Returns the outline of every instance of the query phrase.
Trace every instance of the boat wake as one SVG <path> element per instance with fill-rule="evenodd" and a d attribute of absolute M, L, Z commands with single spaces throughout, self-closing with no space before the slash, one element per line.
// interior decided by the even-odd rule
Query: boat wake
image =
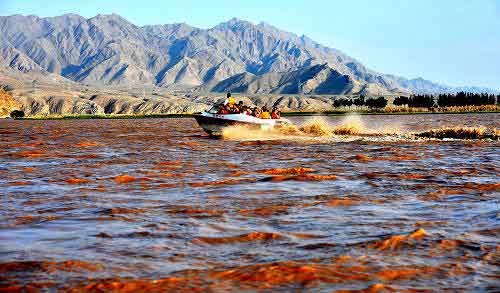
<path fill-rule="evenodd" d="M 482 126 L 474 127 L 447 127 L 431 129 L 419 132 L 409 131 L 405 131 L 403 127 L 396 125 L 377 127 L 368 127 L 362 120 L 360 115 L 352 114 L 345 117 L 339 124 L 333 125 L 322 117 L 314 117 L 298 125 L 288 125 L 280 128 L 260 129 L 251 129 L 244 126 L 234 126 L 228 127 L 223 131 L 222 138 L 229 140 L 287 140 L 310 141 L 351 141 L 355 140 L 376 141 L 396 141 L 401 140 L 410 141 L 415 140 L 419 141 L 424 140 L 499 140 L 500 136 L 500 130 L 493 128 L 487 128 Z"/>
<path fill-rule="evenodd" d="M 333 125 L 323 118 L 319 117 L 312 118 L 298 125 L 287 125 L 279 128 L 263 129 L 251 129 L 244 126 L 232 126 L 224 129 L 222 137 L 229 140 L 272 140 L 276 139 L 289 140 L 346 140 L 361 139 L 364 137 L 380 137 L 398 134 L 402 132 L 397 128 L 371 129 L 366 126 L 359 115 L 352 114 L 345 117 L 339 125 Z"/>

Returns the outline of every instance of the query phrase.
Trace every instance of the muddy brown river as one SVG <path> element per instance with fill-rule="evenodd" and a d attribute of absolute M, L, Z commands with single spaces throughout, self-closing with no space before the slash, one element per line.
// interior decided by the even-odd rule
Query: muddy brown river
<path fill-rule="evenodd" d="M 500 114 L 457 114 L 451 115 L 385 115 L 363 116 L 291 117 L 298 126 L 315 118 L 324 127 L 353 126 L 356 134 L 324 135 L 319 132 L 261 133 L 234 129 L 221 139 L 210 139 L 191 118 L 165 119 L 102 120 L 0 121 L 0 291 L 150 291 L 287 291 L 291 290 L 356 292 L 361 289 L 368 292 L 495 291 L 499 289 L 500 236 L 499 181 L 500 143 L 494 140 L 426 139 L 413 137 L 412 133 L 449 126 L 500 128 Z"/>

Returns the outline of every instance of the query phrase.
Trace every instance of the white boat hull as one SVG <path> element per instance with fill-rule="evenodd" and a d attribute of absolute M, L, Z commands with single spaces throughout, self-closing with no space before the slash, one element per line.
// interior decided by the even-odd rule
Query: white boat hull
<path fill-rule="evenodd" d="M 257 129 L 271 129 L 292 123 L 287 119 L 283 118 L 279 119 L 262 119 L 252 116 L 244 114 L 214 114 L 206 112 L 201 112 L 203 113 L 193 115 L 194 117 L 205 132 L 213 136 L 222 136 L 224 129 L 231 126 L 240 125 L 250 128 Z"/>

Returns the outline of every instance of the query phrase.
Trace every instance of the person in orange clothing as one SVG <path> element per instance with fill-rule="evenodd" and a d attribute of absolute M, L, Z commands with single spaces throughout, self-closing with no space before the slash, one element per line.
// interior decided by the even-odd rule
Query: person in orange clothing
<path fill-rule="evenodd" d="M 231 95 L 231 93 L 227 93 L 226 98 L 224 102 L 225 107 L 226 106 L 229 106 L 231 108 L 234 106 L 235 102 L 234 98 Z"/>
<path fill-rule="evenodd" d="M 262 107 L 262 112 L 260 116 L 261 119 L 271 119 L 271 116 L 269 112 L 268 111 L 267 107 L 263 106 L 265 107 Z"/>

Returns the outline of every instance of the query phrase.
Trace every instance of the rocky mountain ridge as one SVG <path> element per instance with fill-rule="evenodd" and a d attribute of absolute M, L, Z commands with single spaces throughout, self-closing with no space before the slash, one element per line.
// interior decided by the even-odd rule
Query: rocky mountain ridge
<path fill-rule="evenodd" d="M 140 85 L 161 87 L 171 91 L 193 92 L 236 91 L 252 94 L 274 93 L 279 94 L 359 94 L 374 95 L 448 91 L 451 89 L 421 79 L 413 80 L 375 72 L 340 51 L 320 45 L 309 38 L 280 30 L 266 23 L 255 24 L 235 18 L 208 29 L 200 29 L 182 23 L 176 24 L 137 26 L 116 14 L 96 16 L 88 19 L 75 14 L 66 14 L 61 16 L 42 18 L 35 16 L 0 16 L 0 66 L 28 74 L 35 72 L 49 73 L 78 83 L 97 86 L 117 86 Z"/>

